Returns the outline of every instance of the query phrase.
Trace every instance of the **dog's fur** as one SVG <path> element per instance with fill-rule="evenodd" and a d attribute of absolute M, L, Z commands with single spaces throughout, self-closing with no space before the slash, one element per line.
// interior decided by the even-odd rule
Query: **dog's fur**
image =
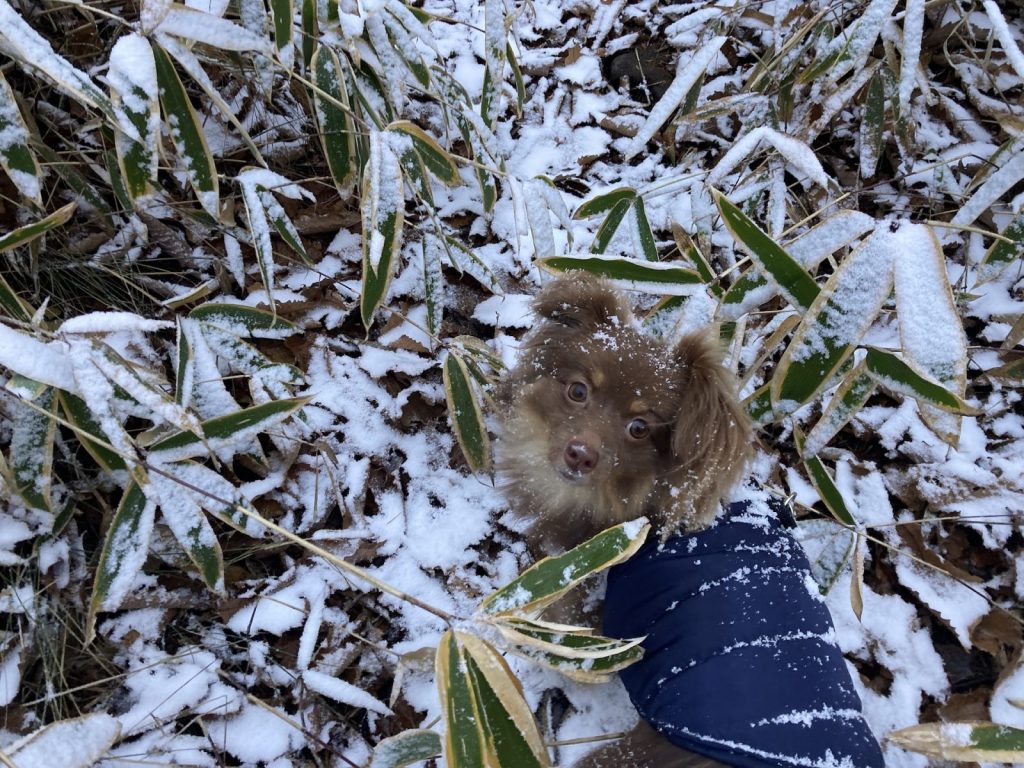
<path fill-rule="evenodd" d="M 570 549 L 609 526 L 646 515 L 662 539 L 680 530 L 694 530 L 708 525 L 719 511 L 721 499 L 739 479 L 751 449 L 751 428 L 736 398 L 736 382 L 720 361 L 719 343 L 705 334 L 688 334 L 671 347 L 642 333 L 622 296 L 602 280 L 578 271 L 551 281 L 533 303 L 540 324 L 526 337 L 519 362 L 504 378 L 496 392 L 503 423 L 497 455 L 498 475 L 515 513 L 526 523 L 528 544 L 534 557 Z M 717 763 L 683 752 L 643 723 L 626 738 L 597 751 L 578 766 L 711 766 Z"/>

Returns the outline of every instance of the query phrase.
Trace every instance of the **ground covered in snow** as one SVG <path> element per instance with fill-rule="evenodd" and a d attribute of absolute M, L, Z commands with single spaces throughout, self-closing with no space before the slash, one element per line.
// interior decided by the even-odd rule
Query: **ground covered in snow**
<path fill-rule="evenodd" d="M 530 564 L 523 541 L 489 470 L 490 386 L 533 322 L 528 301 L 551 273 L 578 265 L 616 277 L 654 335 L 718 327 L 757 429 L 757 455 L 741 494 L 788 498 L 876 736 L 923 723 L 988 721 L 1023 728 L 1024 428 L 1020 391 L 1024 304 L 1024 24 L 1020 2 L 820 2 L 471 0 L 269 3 L 260 0 L 68 4 L 0 1 L 0 486 L 0 705 L 0 746 L 20 768 L 51 765 L 56 748 L 75 766 L 186 765 L 367 766 L 380 740 L 412 728 L 444 729 L 433 655 L 451 616 L 462 627 L 482 599 Z M 620 683 L 587 684 L 511 655 L 507 658 L 548 741 L 566 766 L 599 735 L 628 729 L 634 715 Z M 885 742 L 888 766 L 923 768 L 930 758 Z M 40 239 L 29 226 L 68 203 L 76 205 Z M 173 66 L 193 111 L 173 99 Z M 472 382 L 458 402 L 457 370 Z M 357 564 L 375 585 L 338 562 Z"/>

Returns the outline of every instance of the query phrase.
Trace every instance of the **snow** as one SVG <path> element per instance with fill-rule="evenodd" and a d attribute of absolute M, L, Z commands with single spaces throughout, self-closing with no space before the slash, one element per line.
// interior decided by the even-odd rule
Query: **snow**
<path fill-rule="evenodd" d="M 360 708 L 386 716 L 393 713 L 387 706 L 358 687 L 331 675 L 312 670 L 305 670 L 302 674 L 302 680 L 311 689 L 335 701 L 348 706 Z"/>
<path fill-rule="evenodd" d="M 232 51 L 257 52 L 268 56 L 274 53 L 274 47 L 268 38 L 252 33 L 243 27 L 219 16 L 192 8 L 172 5 L 155 28 L 156 33 L 176 36 L 188 40 L 201 42 L 214 47 Z"/>
<path fill-rule="evenodd" d="M 54 723 L 7 747 L 5 752 L 9 760 L 21 768 L 53 768 L 55 755 L 59 755 L 63 765 L 69 768 L 86 768 L 91 765 L 106 752 L 108 748 L 119 736 L 119 725 L 116 719 L 104 714 L 94 714 Z"/>

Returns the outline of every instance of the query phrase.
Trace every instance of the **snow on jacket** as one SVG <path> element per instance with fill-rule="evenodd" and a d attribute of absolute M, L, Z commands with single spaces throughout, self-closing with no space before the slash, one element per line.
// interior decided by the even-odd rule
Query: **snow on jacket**
<path fill-rule="evenodd" d="M 885 765 L 877 742 L 868 728 L 844 658 L 835 643 L 834 625 L 812 578 L 803 548 L 784 530 L 777 514 L 764 503 L 735 503 L 710 529 L 673 537 L 663 544 L 653 535 L 634 557 L 609 571 L 604 621 L 604 633 L 615 638 L 647 635 L 644 659 L 621 672 L 621 677 L 641 717 L 679 746 L 736 767 L 761 768 L 768 766 L 818 766 L 822 768 L 881 768 Z"/>

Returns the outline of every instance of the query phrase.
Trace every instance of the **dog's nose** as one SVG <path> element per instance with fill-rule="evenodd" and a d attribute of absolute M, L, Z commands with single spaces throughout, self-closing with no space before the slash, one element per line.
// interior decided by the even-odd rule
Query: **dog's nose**
<path fill-rule="evenodd" d="M 564 460 L 569 469 L 584 474 L 592 472 L 599 461 L 600 453 L 596 448 L 580 439 L 573 439 L 567 445 L 564 452 Z"/>

